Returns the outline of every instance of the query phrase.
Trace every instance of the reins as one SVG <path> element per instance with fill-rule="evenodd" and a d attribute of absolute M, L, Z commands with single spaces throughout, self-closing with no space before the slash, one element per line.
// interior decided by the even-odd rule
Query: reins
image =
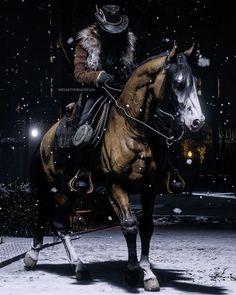
<path fill-rule="evenodd" d="M 162 137 L 166 140 L 166 145 L 169 146 L 173 145 L 173 143 L 178 141 L 183 137 L 184 131 L 183 129 L 181 134 L 178 138 L 174 138 L 174 136 L 168 136 L 157 130 L 146 123 L 130 115 L 126 110 L 126 109 L 119 105 L 115 97 L 109 92 L 107 88 L 111 89 L 110 90 L 122 92 L 122 90 L 121 89 L 117 89 L 110 86 L 105 82 L 105 86 L 107 87 L 102 86 L 102 87 L 114 102 L 116 107 L 121 110 L 122 110 L 126 117 L 142 125 L 148 129 Z M 159 108 L 160 112 L 167 116 L 171 117 L 173 120 L 174 122 L 175 118 L 175 117 L 171 114 L 164 111 Z"/>

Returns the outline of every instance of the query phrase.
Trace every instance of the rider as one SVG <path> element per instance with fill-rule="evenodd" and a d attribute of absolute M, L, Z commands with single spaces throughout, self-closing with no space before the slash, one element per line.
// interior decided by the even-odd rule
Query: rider
<path fill-rule="evenodd" d="M 75 49 L 74 62 L 74 74 L 75 80 L 81 84 L 84 89 L 88 91 L 88 95 L 84 95 L 85 101 L 82 113 L 79 119 L 77 132 L 73 142 L 76 147 L 84 147 L 90 141 L 91 132 L 88 131 L 93 115 L 92 107 L 98 98 L 104 95 L 102 87 L 108 84 L 122 89 L 125 83 L 135 67 L 134 61 L 135 57 L 135 48 L 136 38 L 134 34 L 129 28 L 129 19 L 127 15 L 121 15 L 119 5 L 104 5 L 100 8 L 96 7 L 95 18 L 96 22 L 78 33 L 77 38 L 77 44 Z M 173 171 L 179 172 L 168 164 L 167 179 L 168 183 L 165 185 L 168 192 L 172 192 L 176 189 L 177 190 L 181 187 L 182 181 L 176 174 L 173 177 Z M 89 185 L 87 169 L 80 169 L 81 173 L 76 176 L 76 191 L 87 191 Z M 85 154 L 84 149 L 80 150 L 80 159 Z M 87 166 L 86 159 L 83 164 L 79 163 L 80 167 Z"/>
<path fill-rule="evenodd" d="M 74 62 L 74 76 L 76 81 L 80 83 L 81 89 L 87 91 L 87 95 L 83 95 L 84 104 L 82 113 L 79 118 L 78 127 L 74 141 L 74 145 L 80 147 L 85 145 L 85 142 L 90 142 L 88 137 L 92 134 L 87 134 L 87 139 L 85 134 L 94 115 L 91 108 L 98 98 L 104 95 L 102 87 L 106 84 L 111 84 L 117 88 L 122 88 L 135 67 L 134 61 L 135 57 L 135 49 L 136 37 L 129 27 L 129 19 L 127 15 L 122 15 L 118 5 L 103 5 L 100 9 L 96 5 L 95 19 L 95 23 L 87 27 L 78 33 L 77 38 L 77 44 L 75 49 Z M 82 176 L 80 181 L 79 177 L 76 182 L 76 186 L 77 190 L 82 190 L 87 186 Z"/>
<path fill-rule="evenodd" d="M 120 7 L 117 5 L 104 5 L 100 10 L 97 6 L 95 15 L 96 23 L 80 31 L 77 36 L 77 45 L 75 50 L 74 65 L 74 75 L 76 81 L 87 87 L 96 87 L 95 91 L 91 88 L 90 88 L 78 126 L 79 128 L 81 126 L 92 117 L 91 112 L 88 114 L 93 104 L 102 94 L 101 87 L 105 85 L 105 83 L 119 83 L 121 89 L 134 68 L 135 43 L 137 39 L 128 27 L 129 21 L 128 15 L 120 15 Z"/>

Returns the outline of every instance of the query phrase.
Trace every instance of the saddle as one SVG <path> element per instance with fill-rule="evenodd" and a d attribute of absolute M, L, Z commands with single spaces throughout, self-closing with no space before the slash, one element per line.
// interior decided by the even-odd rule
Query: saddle
<path fill-rule="evenodd" d="M 89 145 L 92 148 L 97 148 L 102 140 L 110 109 L 111 104 L 109 102 L 105 102 L 104 104 L 100 106 L 100 107 L 94 116 L 92 121 L 91 122 L 91 123 L 88 122 L 78 128 L 75 134 L 73 141 L 74 146 L 81 148 L 82 148 Z"/>
<path fill-rule="evenodd" d="M 66 155 L 71 154 L 72 150 L 76 152 L 75 148 L 80 148 L 88 144 L 91 148 L 96 149 L 100 144 L 104 134 L 108 116 L 111 104 L 110 104 L 105 97 L 103 102 L 98 108 L 94 116 L 91 123 L 87 125 L 82 129 L 81 128 L 77 129 L 80 113 L 81 109 L 79 103 L 72 103 L 66 106 L 65 114 L 61 120 L 56 130 L 56 135 L 54 143 L 54 161 L 59 165 L 68 165 L 68 160 Z M 91 176 L 91 172 L 87 169 L 83 168 L 78 170 L 74 177 L 68 182 L 68 187 L 71 192 L 76 192 L 82 194 L 91 194 L 94 190 L 92 181 Z M 76 147 L 75 141 L 83 143 Z M 73 155 L 72 163 L 75 160 Z M 81 132 L 78 135 L 78 129 Z M 89 140 L 85 140 L 87 136 Z"/>
<path fill-rule="evenodd" d="M 70 103 L 66 108 L 65 114 L 61 120 L 56 130 L 56 135 L 55 146 L 60 149 L 73 147 L 78 146 L 82 147 L 81 143 L 87 145 L 89 144 L 91 148 L 96 148 L 102 140 L 110 109 L 111 103 L 104 98 L 104 103 L 102 103 L 93 117 L 92 123 L 88 124 L 78 131 L 77 128 L 79 118 L 81 110 L 81 106 L 78 102 L 76 103 Z"/>
<path fill-rule="evenodd" d="M 65 113 L 65 114 L 60 121 L 60 122 L 56 130 L 55 147 L 59 149 L 68 148 L 72 147 L 73 145 L 73 138 L 75 134 L 76 131 L 77 115 L 79 107 L 78 103 L 76 103 L 72 102 L 66 106 Z"/>

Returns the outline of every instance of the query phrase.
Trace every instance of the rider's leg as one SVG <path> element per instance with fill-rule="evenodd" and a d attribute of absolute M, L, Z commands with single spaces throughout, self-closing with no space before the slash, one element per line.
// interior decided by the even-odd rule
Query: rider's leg
<path fill-rule="evenodd" d="M 88 168 L 88 149 L 87 147 L 91 138 L 92 134 L 92 128 L 87 124 L 91 122 L 94 113 L 93 111 L 93 107 L 95 100 L 92 96 L 86 100 L 84 107 L 77 124 L 78 128 L 73 140 L 74 145 L 79 148 L 76 157 L 76 166 L 79 167 L 78 171 L 75 177 L 69 183 L 70 190 L 74 190 L 81 193 L 84 193 L 88 191 L 90 186 L 90 172 Z"/>
<path fill-rule="evenodd" d="M 77 126 L 78 128 L 73 139 L 73 142 L 74 146 L 81 148 L 80 149 L 86 146 L 88 146 L 91 140 L 93 133 L 93 129 L 91 126 L 91 121 L 93 120 L 94 112 L 94 104 L 95 100 L 92 96 L 91 98 L 87 98 L 87 99 L 82 112 L 78 121 Z"/>
<path fill-rule="evenodd" d="M 79 119 L 78 126 L 79 127 L 86 123 L 86 122 L 90 121 L 93 115 L 93 111 L 92 113 L 91 109 L 95 101 L 94 98 L 87 98 L 87 99 L 84 106 L 83 110 Z"/>

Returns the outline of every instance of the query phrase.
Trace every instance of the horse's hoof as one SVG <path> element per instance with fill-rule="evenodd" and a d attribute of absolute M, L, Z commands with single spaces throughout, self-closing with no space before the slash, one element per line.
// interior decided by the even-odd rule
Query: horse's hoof
<path fill-rule="evenodd" d="M 150 278 L 152 279 L 144 280 L 144 290 L 147 291 L 160 291 L 160 286 L 158 280 L 155 278 Z"/>
<path fill-rule="evenodd" d="M 88 270 L 79 270 L 81 271 L 76 271 L 76 280 L 79 282 L 86 281 L 90 281 L 91 279 L 91 278 L 90 274 Z"/>
<path fill-rule="evenodd" d="M 29 253 L 30 252 L 27 252 L 24 258 L 24 264 L 26 269 L 32 269 L 36 266 L 37 262 L 37 260 L 33 259 Z"/>
<path fill-rule="evenodd" d="M 140 274 L 139 268 L 135 269 L 132 269 L 134 270 L 128 269 L 126 270 L 125 279 L 126 284 L 130 286 L 131 287 L 135 287 L 137 286 L 139 282 Z"/>

